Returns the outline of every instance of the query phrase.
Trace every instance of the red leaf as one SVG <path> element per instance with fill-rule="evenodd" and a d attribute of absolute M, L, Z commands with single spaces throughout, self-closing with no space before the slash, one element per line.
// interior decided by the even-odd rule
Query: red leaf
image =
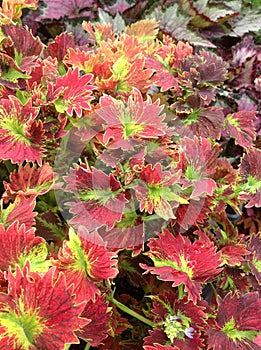
<path fill-rule="evenodd" d="M 26 198 L 22 196 L 20 196 L 15 199 L 14 203 L 9 204 L 7 208 L 2 210 L 1 216 L 2 216 L 3 223 L 6 227 L 11 224 L 17 220 L 19 223 L 19 225 L 25 224 L 26 230 L 31 229 L 35 222 L 34 217 L 35 217 L 37 213 L 33 212 L 33 210 L 36 204 L 35 197 Z"/>
<path fill-rule="evenodd" d="M 116 277 L 118 271 L 115 265 L 117 264 L 116 255 L 106 250 L 105 244 L 97 232 L 89 233 L 85 228 L 81 226 L 78 231 L 78 236 L 73 230 L 69 231 L 69 241 L 64 241 L 63 245 L 58 254 L 58 259 L 52 262 L 54 266 L 56 266 L 59 271 L 63 271 L 66 277 L 68 286 L 73 285 L 73 288 L 76 295 L 76 300 L 79 302 L 91 300 L 95 301 L 95 295 L 100 293 L 100 291 L 96 284 L 104 280 Z"/>
<path fill-rule="evenodd" d="M 240 244 L 228 244 L 221 248 L 222 256 L 222 258 L 226 264 L 230 265 L 231 266 L 239 265 L 240 266 L 245 259 L 245 255 L 249 255 L 251 253 L 247 250 L 246 250 L 244 245 Z"/>
<path fill-rule="evenodd" d="M 154 318 L 154 322 L 159 325 L 151 331 L 149 331 L 150 335 L 144 338 L 145 344 L 144 349 L 149 350 L 149 349 L 154 350 L 180 349 L 185 350 L 198 349 L 203 347 L 203 339 L 201 338 L 202 332 L 206 328 L 205 321 L 207 316 L 205 312 L 206 307 L 210 311 L 206 302 L 200 302 L 196 305 L 185 297 L 179 300 L 173 292 L 164 292 L 164 294 L 160 294 L 152 297 L 153 306 L 152 311 Z"/>
<path fill-rule="evenodd" d="M 22 268 L 26 259 L 26 255 L 29 261 L 30 259 L 30 251 L 35 249 L 36 247 L 45 242 L 43 238 L 39 237 L 35 237 L 34 231 L 33 227 L 27 230 L 26 229 L 25 225 L 19 225 L 18 221 L 15 221 L 9 226 L 5 230 L 4 225 L 0 224 L 0 269 L 3 271 L 7 271 L 10 265 L 14 269 L 15 264 L 19 264 Z"/>
<path fill-rule="evenodd" d="M 260 286 L 261 284 L 261 273 L 260 269 L 261 255 L 261 234 L 259 231 L 259 233 L 251 235 L 248 244 L 247 248 L 250 250 L 251 254 L 247 258 L 248 262 L 249 260 L 249 265 L 253 274 L 254 274 Z"/>
<path fill-rule="evenodd" d="M 256 148 L 251 148 L 242 158 L 239 170 L 240 170 L 240 174 L 247 183 L 249 188 L 247 192 L 241 195 L 240 198 L 243 201 L 249 201 L 245 207 L 250 208 L 254 206 L 261 207 L 261 176 L 260 172 L 261 166 L 261 151 Z"/>
<path fill-rule="evenodd" d="M 107 95 L 100 97 L 100 103 L 101 109 L 96 111 L 99 116 L 105 120 L 106 124 L 106 131 L 103 140 L 107 147 L 112 148 L 117 148 L 128 149 L 132 148 L 135 141 L 142 138 L 149 139 L 158 137 L 165 134 L 166 125 L 163 122 L 165 115 L 161 115 L 163 107 L 159 105 L 160 101 L 152 102 L 149 96 L 146 101 L 144 101 L 141 93 L 138 89 L 134 88 L 132 94 L 128 97 L 127 104 L 122 101 Z"/>
<path fill-rule="evenodd" d="M 213 106 L 214 107 L 205 107 L 207 108 L 202 107 L 198 110 L 194 110 L 187 116 L 183 118 L 177 119 L 178 124 L 175 126 L 176 120 L 174 122 L 175 132 L 178 132 L 181 136 L 194 135 L 200 137 L 211 138 L 216 140 L 220 139 L 223 128 L 224 121 L 224 117 L 222 108 L 217 107 Z"/>
<path fill-rule="evenodd" d="M 31 31 L 29 31 L 27 27 L 16 25 L 11 25 L 7 26 L 3 26 L 3 30 L 6 35 L 11 39 L 12 43 L 12 51 L 10 47 L 6 47 L 6 52 L 13 57 L 17 64 L 20 69 L 29 73 L 31 72 L 33 67 L 37 66 L 36 59 L 40 56 L 43 50 L 43 45 L 39 37 L 36 38 L 33 36 Z"/>
<path fill-rule="evenodd" d="M 210 177 L 214 174 L 217 164 L 217 160 L 220 153 L 220 149 L 218 144 L 212 145 L 208 139 L 201 137 L 199 138 L 195 137 L 192 139 L 185 137 L 182 140 L 181 145 L 180 160 L 177 167 L 182 169 L 186 178 L 183 181 L 183 186 L 185 187 L 194 186 L 194 189 L 191 195 L 191 198 L 198 197 L 206 193 L 212 195 L 213 191 L 216 187 L 216 182 Z"/>
<path fill-rule="evenodd" d="M 94 347 L 99 346 L 103 340 L 107 337 L 110 330 L 109 327 L 109 321 L 111 317 L 111 313 L 108 310 L 108 304 L 105 300 L 105 295 L 96 295 L 95 301 L 89 300 L 87 303 L 81 316 L 91 321 L 85 326 L 81 328 L 81 330 L 76 333 L 79 338 L 83 339 Z"/>
<path fill-rule="evenodd" d="M 28 162 L 24 167 L 20 166 L 19 168 L 9 175 L 10 183 L 4 182 L 5 191 L 3 195 L 4 200 L 7 201 L 14 200 L 16 196 L 22 195 L 27 198 L 33 196 L 33 197 L 47 193 L 52 187 L 54 183 L 54 174 L 51 166 L 47 162 L 42 166 L 38 168 L 34 164 L 32 168 Z"/>
<path fill-rule="evenodd" d="M 62 62 L 66 54 L 68 49 L 73 49 L 75 48 L 74 37 L 69 33 L 65 32 L 63 33 L 62 33 L 58 36 L 56 36 L 54 42 L 49 42 L 47 47 L 44 52 L 44 57 L 47 58 L 50 56 L 53 58 L 58 60 L 58 62 Z"/>
<path fill-rule="evenodd" d="M 142 249 L 144 242 L 144 224 L 142 220 L 142 217 L 137 215 L 134 209 L 131 211 L 125 210 L 121 219 L 120 223 L 116 224 L 112 229 L 108 230 L 104 226 L 98 229 L 99 233 L 107 245 L 108 249 L 115 251 L 125 249 Z"/>

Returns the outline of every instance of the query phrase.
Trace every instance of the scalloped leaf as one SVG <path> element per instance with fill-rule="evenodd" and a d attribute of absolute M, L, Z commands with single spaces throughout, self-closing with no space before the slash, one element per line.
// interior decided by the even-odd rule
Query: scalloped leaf
<path fill-rule="evenodd" d="M 258 32 L 261 28 L 261 13 L 260 9 L 253 10 L 251 9 L 243 9 L 242 13 L 238 17 L 231 21 L 232 28 L 235 34 L 242 37 L 245 33 L 252 32 Z"/>
<path fill-rule="evenodd" d="M 159 22 L 159 27 L 165 32 L 169 33 L 173 37 L 178 40 L 186 40 L 195 45 L 199 45 L 201 46 L 215 48 L 213 47 L 217 47 L 209 41 L 196 34 L 197 33 L 188 29 L 188 25 L 191 19 L 192 18 L 180 13 L 178 7 L 178 3 L 170 6 L 163 11 L 161 7 L 158 7 L 150 13 L 149 18 L 155 18 L 156 21 Z"/>
<path fill-rule="evenodd" d="M 259 350 L 259 346 L 253 342 L 254 338 L 257 336 L 261 326 L 261 318 L 259 317 L 261 312 L 261 299 L 259 298 L 257 293 L 252 292 L 241 295 L 234 294 L 233 296 L 231 293 L 227 294 L 223 300 L 218 296 L 218 310 L 216 318 L 216 324 L 211 325 L 208 332 L 209 336 L 208 344 L 211 349 L 213 347 L 217 349 L 221 348 L 233 350 L 239 350 L 237 349 L 248 350 L 248 349 L 255 350 Z"/>

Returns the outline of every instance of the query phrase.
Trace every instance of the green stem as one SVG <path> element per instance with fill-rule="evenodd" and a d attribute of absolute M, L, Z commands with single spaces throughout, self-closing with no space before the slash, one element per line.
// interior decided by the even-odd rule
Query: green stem
<path fill-rule="evenodd" d="M 84 350 L 89 350 L 91 348 L 91 344 L 90 343 L 86 343 Z"/>
<path fill-rule="evenodd" d="M 154 327 L 156 326 L 153 322 L 146 318 L 134 311 L 129 308 L 123 304 L 112 297 L 109 299 L 120 309 L 124 312 L 136 318 L 142 322 L 148 325 L 153 328 Z"/>
<path fill-rule="evenodd" d="M 181 284 L 179 285 L 178 286 L 178 299 L 182 299 L 184 295 L 184 286 L 185 285 Z"/>

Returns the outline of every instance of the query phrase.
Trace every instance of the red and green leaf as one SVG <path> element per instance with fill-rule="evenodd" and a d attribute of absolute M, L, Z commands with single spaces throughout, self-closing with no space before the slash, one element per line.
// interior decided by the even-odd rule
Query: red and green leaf
<path fill-rule="evenodd" d="M 38 214 L 37 213 L 33 211 L 35 207 L 36 203 L 35 197 L 26 198 L 23 196 L 18 196 L 13 203 L 9 203 L 9 204 L 6 208 L 2 209 L 1 207 L 0 212 L 0 221 L 6 228 L 10 225 L 16 221 L 18 221 L 20 225 L 25 224 L 26 230 L 29 230 L 34 225 L 35 221 L 34 217 Z"/>
<path fill-rule="evenodd" d="M 150 138 L 155 138 L 164 135 L 166 126 L 163 121 L 165 115 L 161 114 L 163 107 L 159 106 L 160 101 L 158 100 L 152 104 L 151 98 L 149 96 L 145 102 L 140 91 L 134 87 L 132 94 L 128 97 L 127 104 L 108 95 L 100 98 L 100 103 L 101 109 L 97 110 L 97 114 L 106 121 L 106 130 L 104 134 L 103 141 L 108 148 L 120 148 L 127 149 L 132 148 L 136 140 L 143 138 L 147 139 Z"/>
<path fill-rule="evenodd" d="M 256 137 L 256 134 L 254 125 L 254 121 L 256 118 L 256 113 L 253 111 L 240 111 L 233 114 L 227 115 L 226 120 L 226 124 L 227 124 L 226 128 L 230 136 L 234 138 L 236 143 L 237 144 L 243 147 L 251 147 Z"/>
<path fill-rule="evenodd" d="M 4 182 L 5 192 L 3 195 L 4 200 L 14 200 L 16 196 L 22 195 L 27 198 L 28 197 L 40 195 L 47 193 L 53 187 L 54 181 L 54 174 L 51 166 L 47 163 L 43 164 L 41 167 L 37 168 L 35 163 L 32 168 L 28 162 L 25 166 L 21 166 L 16 170 L 10 174 L 9 179 L 10 182 Z"/>
<path fill-rule="evenodd" d="M 113 227 L 115 223 L 121 220 L 124 208 L 127 201 L 120 183 L 112 174 L 108 175 L 101 171 L 93 167 L 91 171 L 81 166 L 75 170 L 71 171 L 70 175 L 66 178 L 67 185 L 66 189 L 73 192 L 75 195 L 75 202 L 69 202 L 70 212 L 74 215 L 71 221 L 72 224 L 77 226 L 84 225 L 87 229 L 91 230 L 99 227 L 105 225 L 109 228 Z"/>
<path fill-rule="evenodd" d="M 39 37 L 35 38 L 29 30 L 25 27 L 17 25 L 11 25 L 7 26 L 4 26 L 3 29 L 4 34 L 11 40 L 13 46 L 7 46 L 5 50 L 7 54 L 9 54 L 15 61 L 17 65 L 21 70 L 27 72 L 29 75 L 32 70 L 37 64 L 36 60 L 41 54 L 43 50 L 43 45 Z"/>
<path fill-rule="evenodd" d="M 257 293 L 252 292 L 239 296 L 228 293 L 223 300 L 218 296 L 218 310 L 216 318 L 216 326 L 210 328 L 208 332 L 209 336 L 208 341 L 209 348 L 217 349 L 221 346 L 228 349 L 235 350 L 239 349 L 246 350 L 258 350 L 259 346 L 253 342 L 259 332 L 261 327 L 261 321 L 259 315 L 261 311 L 261 299 L 259 298 Z"/>
<path fill-rule="evenodd" d="M 107 252 L 104 242 L 97 232 L 89 233 L 85 228 L 81 226 L 78 231 L 78 235 L 71 229 L 69 232 L 69 241 L 64 241 L 63 247 L 59 251 L 57 260 L 53 260 L 53 265 L 57 267 L 57 269 L 65 274 L 68 285 L 72 285 L 78 302 L 84 301 L 95 300 L 95 295 L 100 293 L 97 283 L 110 278 L 113 278 L 117 275 L 118 271 L 116 267 L 117 261 L 115 258 L 115 253 Z"/>
<path fill-rule="evenodd" d="M 93 79 L 93 74 L 86 74 L 79 77 L 79 72 L 78 67 L 74 69 L 69 69 L 65 75 L 58 78 L 56 82 L 55 89 L 63 88 L 62 96 L 55 101 L 55 107 L 58 112 L 67 112 L 71 116 L 73 115 L 73 111 L 75 111 L 78 117 L 81 117 L 83 110 L 90 110 L 91 108 L 90 102 L 93 98 L 91 95 L 92 91 L 96 86 L 92 85 Z"/>
<path fill-rule="evenodd" d="M 3 271 L 8 271 L 9 266 L 13 270 L 16 264 L 20 266 L 22 270 L 28 260 L 30 263 L 32 273 L 33 272 L 44 272 L 48 270 L 50 263 L 46 260 L 48 253 L 44 238 L 39 237 L 35 237 L 34 230 L 33 228 L 26 230 L 25 225 L 19 226 L 18 220 L 13 223 L 5 229 L 1 223 L 0 226 L 0 269 Z"/>
<path fill-rule="evenodd" d="M 9 99 L 2 99 L 0 107 L 0 157 L 3 159 L 11 159 L 12 162 L 21 164 L 25 161 L 32 162 L 37 161 L 40 165 L 42 162 L 44 133 L 42 121 L 36 121 L 35 119 L 39 111 L 39 109 L 32 107 L 30 100 L 24 107 L 22 104 L 16 97 L 10 95 Z"/>
<path fill-rule="evenodd" d="M 150 251 L 146 254 L 155 262 L 153 267 L 143 264 L 140 265 L 148 272 L 150 272 L 159 276 L 158 278 L 165 281 L 173 281 L 173 287 L 184 283 L 185 290 L 188 294 L 188 298 L 195 303 L 200 297 L 201 287 L 201 283 L 204 282 L 220 273 L 221 269 L 218 269 L 221 263 L 220 257 L 221 257 L 220 253 L 216 253 L 216 249 L 212 242 L 205 236 L 202 236 L 192 244 L 188 238 L 180 235 L 174 236 L 166 229 L 160 234 L 158 238 L 152 238 L 148 244 Z"/>
<path fill-rule="evenodd" d="M 18 348 L 28 349 L 35 348 L 43 348 L 47 350 L 59 349 L 63 349 L 66 343 L 80 343 L 75 333 L 90 321 L 80 317 L 84 308 L 84 304 L 76 305 L 74 296 L 71 289 L 68 288 L 64 274 L 60 274 L 56 279 L 55 275 L 55 268 L 50 269 L 49 271 L 42 275 L 35 273 L 29 271 L 29 263 L 22 270 L 17 266 L 14 275 L 9 271 L 7 276 L 8 282 L 8 294 L 0 293 L 0 326 L 1 332 L 0 347 L 14 350 Z"/>

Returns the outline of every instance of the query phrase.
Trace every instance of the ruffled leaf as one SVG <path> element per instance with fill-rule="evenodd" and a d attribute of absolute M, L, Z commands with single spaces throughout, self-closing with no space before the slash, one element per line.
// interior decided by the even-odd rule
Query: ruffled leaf
<path fill-rule="evenodd" d="M 232 21 L 231 22 L 233 31 L 237 34 L 235 35 L 242 37 L 245 33 L 252 32 L 257 32 L 260 30 L 261 26 L 261 16 L 260 9 L 254 9 L 256 10 L 250 9 L 245 9 L 245 11 L 243 10 L 241 15 L 240 15 Z"/>
<path fill-rule="evenodd" d="M 220 269 L 217 268 L 221 265 L 220 257 L 220 253 L 216 253 L 216 249 L 213 244 L 207 238 L 202 236 L 192 244 L 188 238 L 180 235 L 174 236 L 166 229 L 156 238 L 150 239 L 149 245 L 150 251 L 147 253 L 154 262 L 154 267 L 143 264 L 140 265 L 148 272 L 159 275 L 158 278 L 165 281 L 173 281 L 173 286 L 177 286 L 181 284 L 185 284 L 185 291 L 188 292 L 188 298 L 196 303 L 197 299 L 200 299 L 201 283 L 204 282 L 220 273 Z"/>
<path fill-rule="evenodd" d="M 155 20 L 151 19 L 145 19 L 132 24 L 126 28 L 125 32 L 129 35 L 133 35 L 139 38 L 139 42 L 140 41 L 154 40 L 156 37 L 158 33 L 158 24 Z"/>
<path fill-rule="evenodd" d="M 195 138 L 191 139 L 187 137 L 184 137 L 181 142 L 180 160 L 177 167 L 182 169 L 184 173 L 185 179 L 183 182 L 184 187 L 194 186 L 191 198 L 199 197 L 206 193 L 211 195 L 216 187 L 216 183 L 211 177 L 215 170 L 216 166 L 217 159 L 219 155 L 220 151 L 219 146 L 216 144 L 212 145 L 206 138 Z"/>
<path fill-rule="evenodd" d="M 74 38 L 71 33 L 64 32 L 57 36 L 56 36 L 54 41 L 53 42 L 49 42 L 47 47 L 44 52 L 44 57 L 47 58 L 50 56 L 55 59 L 57 59 L 60 64 L 63 60 L 66 54 L 68 49 L 74 49 L 75 45 Z"/>
<path fill-rule="evenodd" d="M 120 33 L 120 32 L 124 31 L 125 27 L 125 22 L 121 15 L 118 13 L 113 17 L 108 13 L 99 8 L 98 10 L 99 16 L 99 22 L 102 23 L 111 24 L 112 28 L 112 29 L 116 31 L 116 33 Z"/>
<path fill-rule="evenodd" d="M 115 224 L 113 228 L 109 229 L 109 230 L 104 227 L 99 228 L 98 231 L 101 236 L 106 243 L 107 247 L 111 250 L 116 251 L 123 249 L 138 249 L 143 247 L 144 241 L 144 223 L 141 216 L 136 214 L 135 208 L 131 209 L 124 209 L 123 215 L 120 222 Z"/>
<path fill-rule="evenodd" d="M 22 10 L 25 9 L 34 10 L 36 9 L 38 4 L 37 0 L 27 0 L 17 1 L 3 0 L 2 3 L 2 8 L 0 8 L 0 23 L 8 24 L 19 19 L 22 15 Z"/>
<path fill-rule="evenodd" d="M 179 195 L 179 187 L 174 185 L 178 183 L 181 173 L 180 171 L 177 171 L 174 176 L 174 171 L 163 171 L 161 164 L 157 163 L 153 168 L 150 164 L 146 165 L 141 171 L 139 175 L 139 179 L 133 188 L 136 196 L 139 201 L 140 205 L 139 207 L 141 211 L 144 211 L 150 214 L 154 212 L 160 217 L 166 220 L 176 217 L 174 215 L 173 209 L 178 206 L 179 203 L 186 204 L 187 200 Z"/>
<path fill-rule="evenodd" d="M 220 139 L 221 135 L 224 125 L 224 116 L 222 108 L 217 107 L 213 106 L 214 107 L 201 108 L 191 111 L 187 116 L 183 118 L 177 119 L 178 124 L 176 125 L 174 120 L 174 125 L 175 131 L 181 135 L 187 136 L 191 134 L 194 138 L 194 134 L 199 137 L 201 136 L 207 138 L 211 138 L 216 140 Z"/>
<path fill-rule="evenodd" d="M 151 18 L 155 18 L 157 22 L 159 22 L 160 29 L 166 32 L 171 34 L 171 36 L 178 40 L 184 40 L 190 42 L 191 44 L 203 46 L 208 47 L 216 47 L 210 41 L 206 40 L 189 29 L 188 28 L 188 24 L 190 21 L 190 17 L 181 13 L 178 8 L 178 4 L 174 4 L 165 9 L 165 12 L 159 7 L 152 11 L 149 16 Z"/>
<path fill-rule="evenodd" d="M 43 50 L 43 45 L 41 41 L 38 37 L 36 39 L 32 34 L 32 32 L 28 30 L 28 28 L 17 25 L 9 25 L 2 28 L 3 31 L 10 39 L 12 43 L 12 51 L 9 45 L 6 48 L 6 52 L 12 55 L 18 67 L 20 67 L 24 71 L 26 71 L 29 75 L 32 70 L 37 64 L 36 60 L 41 54 Z"/>
<path fill-rule="evenodd" d="M 10 203 L 5 209 L 0 210 L 0 221 L 6 228 L 10 225 L 16 221 L 18 221 L 20 225 L 25 224 L 26 230 L 31 229 L 35 222 L 35 221 L 34 217 L 38 214 L 37 213 L 32 211 L 34 210 L 36 204 L 35 197 L 26 198 L 22 196 L 20 196 L 15 199 L 14 203 Z"/>
<path fill-rule="evenodd" d="M 103 340 L 107 337 L 110 330 L 109 327 L 109 322 L 112 315 L 109 311 L 108 304 L 105 300 L 105 295 L 96 295 L 95 301 L 89 300 L 87 303 L 81 316 L 92 321 L 78 331 L 77 334 L 79 338 L 83 339 L 94 347 L 99 346 Z"/>
<path fill-rule="evenodd" d="M 259 285 L 261 285 L 261 234 L 259 231 L 259 233 L 251 235 L 248 244 L 248 250 L 252 253 L 248 256 L 247 257 L 248 262 L 249 260 L 249 265 L 253 274 L 254 274 L 257 280 Z"/>
<path fill-rule="evenodd" d="M 115 99 L 110 96 L 104 96 L 100 98 L 100 104 L 101 108 L 95 112 L 106 122 L 106 130 L 103 139 L 104 143 L 110 148 L 119 148 L 128 150 L 141 138 L 156 138 L 159 136 L 164 135 L 166 126 L 163 121 L 165 115 L 161 113 L 163 107 L 159 106 L 159 100 L 153 103 L 152 102 L 149 96 L 145 102 L 143 99 L 141 93 L 138 89 L 134 88 L 132 93 L 128 99 L 127 104 L 120 100 Z"/>
<path fill-rule="evenodd" d="M 241 175 L 245 182 L 242 186 L 243 192 L 240 198 L 244 201 L 250 201 L 246 204 L 246 208 L 250 208 L 254 206 L 261 207 L 261 177 L 260 173 L 261 165 L 261 151 L 256 148 L 251 148 L 242 158 L 239 170 Z"/>
<path fill-rule="evenodd" d="M 149 336 L 144 338 L 145 342 L 144 349 L 149 350 L 160 350 L 158 349 L 167 350 L 181 349 L 183 350 L 198 349 L 203 347 L 202 331 L 205 329 L 205 321 L 207 316 L 205 312 L 207 305 L 203 302 L 196 305 L 185 297 L 180 299 L 172 292 L 165 292 L 156 296 L 152 296 L 152 314 L 154 318 L 154 322 L 159 325 L 149 332 Z M 158 347 L 160 343 L 162 347 Z"/>

